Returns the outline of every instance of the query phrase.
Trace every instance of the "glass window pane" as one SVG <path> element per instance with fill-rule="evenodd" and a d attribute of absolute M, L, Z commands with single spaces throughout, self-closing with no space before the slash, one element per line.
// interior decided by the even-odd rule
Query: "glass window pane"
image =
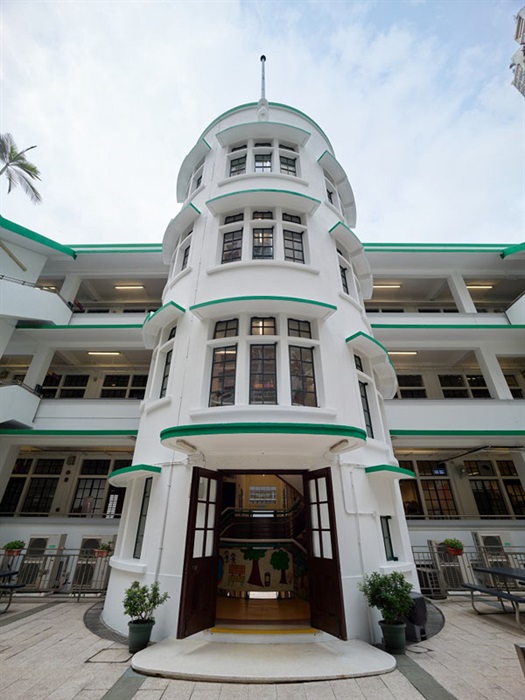
<path fill-rule="evenodd" d="M 321 528 L 326 529 L 330 529 L 329 510 L 327 503 L 321 503 L 319 507 L 320 519 L 321 520 L 320 524 Z"/>
<path fill-rule="evenodd" d="M 333 558 L 332 546 L 331 541 L 331 536 L 330 531 L 323 530 L 321 534 L 322 535 L 323 555 L 324 558 L 331 559 Z"/>
<path fill-rule="evenodd" d="M 327 495 L 327 486 L 326 479 L 325 477 L 321 477 L 317 479 L 318 486 L 319 500 L 320 501 L 327 501 L 328 496 Z"/>
<path fill-rule="evenodd" d="M 209 530 L 208 529 L 206 539 L 206 543 L 204 555 L 208 557 L 212 556 L 214 552 L 214 536 L 213 531 Z"/>
<path fill-rule="evenodd" d="M 196 530 L 195 533 L 193 552 L 193 558 L 199 558 L 203 556 L 204 536 L 204 530 Z"/>
<path fill-rule="evenodd" d="M 209 497 L 208 498 L 209 502 L 214 503 L 216 502 L 217 486 L 217 481 L 214 479 L 210 479 Z"/>
<path fill-rule="evenodd" d="M 312 539 L 313 551 L 312 553 L 314 557 L 320 557 L 321 555 L 320 537 L 320 533 L 319 531 L 315 531 L 313 532 L 312 533 Z"/>
<path fill-rule="evenodd" d="M 319 526 L 318 512 L 317 505 L 312 505 L 310 509 L 311 525 L 312 528 L 318 528 Z"/>

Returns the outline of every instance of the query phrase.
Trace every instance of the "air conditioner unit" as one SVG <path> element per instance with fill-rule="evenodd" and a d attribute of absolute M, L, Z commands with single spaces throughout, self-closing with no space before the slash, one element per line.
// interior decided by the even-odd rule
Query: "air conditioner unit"
<path fill-rule="evenodd" d="M 511 533 L 505 532 L 496 533 L 490 532 L 478 532 L 471 532 L 476 549 L 478 560 L 482 566 L 487 566 L 491 567 L 495 566 L 516 567 L 517 565 L 512 555 L 505 550 L 506 545 L 510 546 L 512 539 Z"/>
<path fill-rule="evenodd" d="M 31 535 L 20 567 L 17 582 L 25 584 L 25 592 L 33 591 L 46 592 L 60 588 L 65 578 L 66 561 L 62 556 L 67 534 L 54 534 L 52 535 Z"/>
<path fill-rule="evenodd" d="M 94 550 L 98 550 L 103 542 L 109 542 L 113 547 L 117 535 L 109 536 L 84 536 L 81 541 L 81 545 L 76 565 L 74 570 L 71 588 L 72 592 L 103 592 L 106 588 L 109 575 L 109 559 L 106 557 L 97 557 Z"/>

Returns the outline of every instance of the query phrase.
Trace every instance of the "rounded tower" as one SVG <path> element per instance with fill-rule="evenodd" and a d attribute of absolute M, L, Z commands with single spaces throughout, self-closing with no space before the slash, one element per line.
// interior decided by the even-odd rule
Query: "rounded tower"
<path fill-rule="evenodd" d="M 298 619 L 339 638 L 374 639 L 365 600 L 356 587 L 365 572 L 401 570 L 417 585 L 397 479 L 410 477 L 394 460 L 382 400 L 394 396 L 397 380 L 386 350 L 374 339 L 364 311 L 364 300 L 372 295 L 372 276 L 363 248 L 355 234 L 356 210 L 352 188 L 327 136 L 311 118 L 290 106 L 265 101 L 233 107 L 210 123 L 182 164 L 177 181 L 177 197 L 183 207 L 167 227 L 163 242 L 164 261 L 170 268 L 161 308 L 147 317 L 143 327 L 144 344 L 154 350 L 132 467 L 112 473 L 111 482 L 128 486 L 103 617 L 111 627 L 126 630 L 121 603 L 123 591 L 135 578 L 147 584 L 157 579 L 170 596 L 157 620 L 153 638 L 189 636 L 228 618 L 237 600 L 249 605 L 262 593 L 275 595 L 276 605 L 298 605 Z"/>

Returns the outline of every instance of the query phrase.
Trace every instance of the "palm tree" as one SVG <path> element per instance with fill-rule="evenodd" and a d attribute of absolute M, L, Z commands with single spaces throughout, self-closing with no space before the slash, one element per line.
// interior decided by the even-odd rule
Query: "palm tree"
<path fill-rule="evenodd" d="M 8 133 L 4 134 L 0 134 L 0 160 L 4 164 L 0 172 L 0 176 L 6 173 L 8 181 L 8 194 L 14 186 L 20 185 L 25 192 L 34 203 L 40 203 L 42 199 L 40 194 L 30 180 L 40 180 L 40 173 L 37 167 L 32 163 L 27 160 L 25 154 L 37 146 L 32 146 L 20 151 L 18 149 L 12 135 Z"/>

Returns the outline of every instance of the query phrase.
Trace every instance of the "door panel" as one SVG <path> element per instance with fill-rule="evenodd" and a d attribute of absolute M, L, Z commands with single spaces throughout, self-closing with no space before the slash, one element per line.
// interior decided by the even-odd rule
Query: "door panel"
<path fill-rule="evenodd" d="M 307 519 L 307 527 L 309 546 L 309 572 L 311 623 L 313 627 L 327 632 L 343 640 L 347 639 L 337 538 L 335 514 L 333 502 L 333 492 L 330 467 L 304 474 L 305 486 L 304 490 Z"/>
<path fill-rule="evenodd" d="M 215 622 L 218 575 L 219 523 L 222 478 L 220 474 L 201 468 L 193 468 L 189 510 L 179 618 L 177 637 L 184 638 L 202 630 L 214 626 Z"/>

